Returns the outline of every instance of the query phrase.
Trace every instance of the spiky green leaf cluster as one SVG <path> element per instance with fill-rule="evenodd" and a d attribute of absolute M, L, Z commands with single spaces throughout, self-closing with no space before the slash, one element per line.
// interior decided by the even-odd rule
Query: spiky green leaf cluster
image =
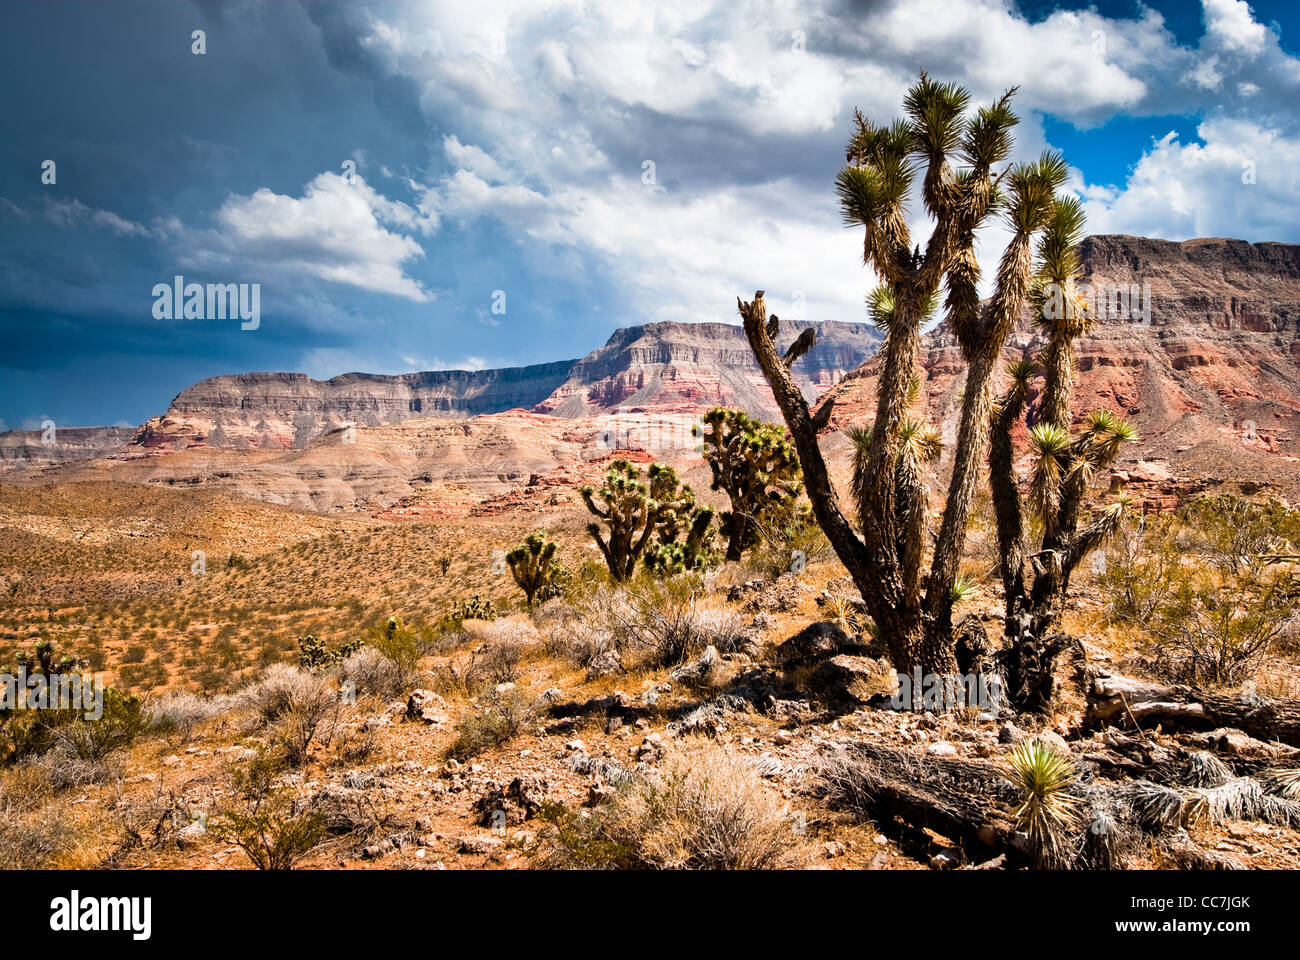
<path fill-rule="evenodd" d="M 1070 858 L 1072 834 L 1079 828 L 1081 820 L 1081 801 L 1069 792 L 1077 779 L 1077 771 L 1069 760 L 1039 740 L 1021 742 L 1013 750 L 1009 758 L 1013 783 L 1023 792 L 1023 798 L 1014 815 L 1018 824 L 1028 835 L 1033 849 L 1042 866 L 1062 866 Z"/>

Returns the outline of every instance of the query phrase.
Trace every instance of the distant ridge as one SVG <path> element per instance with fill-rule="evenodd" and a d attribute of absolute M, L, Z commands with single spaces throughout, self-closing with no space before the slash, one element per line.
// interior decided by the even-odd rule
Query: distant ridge
<path fill-rule="evenodd" d="M 467 417 L 521 409 L 563 417 L 586 417 L 627 408 L 657 412 L 695 412 L 717 405 L 735 405 L 768 419 L 780 416 L 738 324 L 663 322 L 617 329 L 605 345 L 583 358 L 522 367 L 473 371 L 437 371 L 388 375 L 349 373 L 320 382 L 300 373 L 251 373 L 208 378 L 180 392 L 165 414 L 146 421 L 132 441 L 147 448 L 194 445 L 291 448 L 307 446 L 313 438 L 349 423 L 377 427 L 423 417 Z M 811 325 L 819 329 L 818 345 L 795 366 L 795 373 L 812 399 L 854 370 L 875 352 L 880 334 L 869 324 L 793 322 L 782 324 L 783 344 Z"/>

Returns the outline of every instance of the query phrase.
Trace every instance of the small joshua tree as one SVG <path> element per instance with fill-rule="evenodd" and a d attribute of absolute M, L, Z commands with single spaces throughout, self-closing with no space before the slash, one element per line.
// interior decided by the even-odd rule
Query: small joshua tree
<path fill-rule="evenodd" d="M 528 606 L 532 606 L 537 595 L 550 581 L 555 567 L 554 557 L 557 547 L 556 543 L 548 540 L 543 532 L 535 532 L 528 535 L 523 543 L 508 552 L 505 558 L 515 581 L 525 593 Z"/>
<path fill-rule="evenodd" d="M 1056 659 L 1076 642 L 1056 631 L 1071 577 L 1078 564 L 1118 529 L 1128 501 L 1122 497 L 1081 527 L 1089 483 L 1097 472 L 1111 463 L 1124 445 L 1140 439 L 1134 426 L 1104 409 L 1089 414 L 1077 435 L 1071 433 L 1070 401 L 1073 382 L 1074 340 L 1091 325 L 1086 299 L 1079 295 L 1077 246 L 1083 230 L 1083 207 L 1073 199 L 1059 200 L 1038 245 L 1039 267 L 1028 295 L 1035 322 L 1047 337 L 1043 352 L 1044 385 L 1036 423 L 1028 433 L 1034 461 L 1027 508 L 1043 524 L 1039 547 L 1031 553 L 1025 524 L 1026 508 L 1019 488 L 1011 430 L 1026 413 L 1030 382 L 1037 367 L 1029 360 L 1015 361 L 1008 369 L 1011 384 L 992 408 L 989 465 L 1006 602 L 1005 633 L 1011 645 L 1001 656 L 1011 699 L 1024 709 L 1044 709 L 1051 698 Z"/>
<path fill-rule="evenodd" d="M 664 464 L 654 463 L 649 466 L 646 480 L 642 480 L 641 469 L 622 457 L 611 462 L 599 490 L 588 484 L 580 489 L 588 510 L 600 520 L 588 524 L 588 531 L 597 543 L 615 580 L 621 582 L 631 579 L 638 562 L 657 533 L 661 542 L 672 542 L 684 518 L 691 517 L 696 506 L 693 492 L 689 486 L 680 484 L 675 471 Z M 607 535 L 602 535 L 602 524 L 609 529 Z"/>
<path fill-rule="evenodd" d="M 1032 852 L 1040 865 L 1049 868 L 1066 866 L 1070 856 L 1070 838 L 1081 824 L 1080 800 L 1069 792 L 1078 775 L 1070 761 L 1039 741 L 1023 742 L 1014 749 L 1009 759 L 1012 773 L 1011 780 L 1023 792 L 1023 800 L 1015 812 L 1017 822 L 1027 833 Z"/>
<path fill-rule="evenodd" d="M 25 669 L 28 674 L 39 674 L 46 675 L 71 672 L 85 667 L 87 663 L 85 658 L 59 651 L 54 640 L 39 640 L 31 652 L 20 654 L 17 658 L 17 665 Z"/>
<path fill-rule="evenodd" d="M 708 411 L 703 420 L 709 429 L 704 434 L 704 457 L 713 472 L 712 489 L 726 491 L 732 507 L 720 515 L 722 531 L 727 540 L 726 557 L 728 561 L 740 560 L 743 551 L 758 544 L 760 523 L 773 515 L 790 515 L 801 488 L 801 472 L 795 451 L 781 427 L 754 420 L 741 410 L 718 407 Z"/>

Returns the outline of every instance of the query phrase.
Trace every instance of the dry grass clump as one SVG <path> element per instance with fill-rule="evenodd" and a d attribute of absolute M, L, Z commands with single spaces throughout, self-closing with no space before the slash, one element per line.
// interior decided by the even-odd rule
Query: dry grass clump
<path fill-rule="evenodd" d="M 116 781 L 121 778 L 123 767 L 118 757 L 109 757 L 96 760 L 83 758 L 60 745 L 25 764 L 34 774 L 42 778 L 51 791 L 60 791 Z"/>
<path fill-rule="evenodd" d="M 252 727 L 269 729 L 275 740 L 283 746 L 290 764 L 296 766 L 305 762 L 312 744 L 318 742 L 328 746 L 339 726 L 343 704 L 338 694 L 324 677 L 283 664 L 275 664 L 266 670 L 261 678 L 238 694 L 237 703 L 252 714 Z"/>
<path fill-rule="evenodd" d="M 665 759 L 662 768 L 637 777 L 608 805 L 586 818 L 551 804 L 542 815 L 557 828 L 550 866 L 638 869 L 770 869 L 799 867 L 805 863 L 799 839 L 785 804 L 744 760 L 713 744 L 694 744 Z"/>
<path fill-rule="evenodd" d="M 551 656 L 586 670 L 589 679 L 624 670 L 649 670 L 677 666 L 699 657 L 710 645 L 727 654 L 753 642 L 740 616 L 719 598 L 702 593 L 701 577 L 687 574 L 669 580 L 641 579 L 628 586 L 600 586 L 564 609 L 547 612 L 545 650 Z"/>
<path fill-rule="evenodd" d="M 525 647 L 540 643 L 541 637 L 538 628 L 527 615 L 513 615 L 490 621 L 474 620 L 463 621 L 461 627 L 471 640 L 479 644 L 503 642 Z"/>
<path fill-rule="evenodd" d="M 146 700 L 143 709 L 147 729 L 152 733 L 175 734 L 183 741 L 191 739 L 197 726 L 229 711 L 233 705 L 232 697 L 222 695 L 205 697 L 186 691 L 169 691 L 161 696 Z"/>
<path fill-rule="evenodd" d="M 60 857 L 69 853 L 78 846 L 78 838 L 68 827 L 59 805 L 51 804 L 23 814 L 6 805 L 0 805 L 0 861 L 6 868 L 23 870 L 56 868 Z"/>
<path fill-rule="evenodd" d="M 551 629 L 546 641 L 546 651 L 551 656 L 587 671 L 590 678 L 619 669 L 621 665 L 617 641 L 612 631 L 604 623 L 590 621 L 577 616 L 572 616 L 559 623 Z"/>
<path fill-rule="evenodd" d="M 337 674 L 342 686 L 353 691 L 358 698 L 369 696 L 381 699 L 392 699 L 402 696 L 413 686 L 415 674 L 400 663 L 374 647 L 364 646 L 348 657 L 337 666 Z"/>

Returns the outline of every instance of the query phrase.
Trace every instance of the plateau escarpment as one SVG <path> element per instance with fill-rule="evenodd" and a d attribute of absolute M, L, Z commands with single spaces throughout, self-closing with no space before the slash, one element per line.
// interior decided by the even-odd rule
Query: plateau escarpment
<path fill-rule="evenodd" d="M 497 370 L 424 372 L 398 375 L 346 374 L 321 382 L 299 373 L 255 373 L 209 378 L 181 392 L 164 415 L 150 419 L 134 441 L 145 449 L 181 449 L 198 444 L 216 447 L 271 449 L 304 448 L 314 439 L 349 424 L 373 428 L 425 417 L 467 417 L 521 409 L 568 418 L 593 416 L 626 410 L 692 414 L 716 405 L 739 406 L 768 419 L 780 416 L 739 326 L 719 323 L 690 324 L 665 322 L 616 330 L 606 345 L 579 360 Z M 817 326 L 819 344 L 795 365 L 796 375 L 814 398 L 873 355 L 880 335 L 868 324 L 792 322 L 785 327 L 788 342 L 806 327 Z"/>
<path fill-rule="evenodd" d="M 179 393 L 164 416 L 152 418 L 141 428 L 135 442 L 147 448 L 203 442 L 213 447 L 303 448 L 320 435 L 349 423 L 364 426 L 377 426 L 428 417 L 466 417 L 532 405 L 564 381 L 573 361 L 562 361 L 523 367 L 474 371 L 437 371 L 390 375 L 351 373 L 320 382 L 300 373 L 254 373 L 215 377 L 200 382 Z"/>
<path fill-rule="evenodd" d="M 32 467 L 54 465 L 103 456 L 122 449 L 137 432 L 133 427 L 56 427 L 52 429 L 14 430 L 0 433 L 0 470 L 22 470 Z"/>
<path fill-rule="evenodd" d="M 765 419 L 780 418 L 775 402 L 739 326 L 720 323 L 659 323 L 617 330 L 606 345 L 574 363 L 566 382 L 535 408 L 540 411 L 571 418 L 612 412 L 622 407 L 670 412 L 697 412 L 717 405 L 739 407 Z M 802 332 L 811 327 L 817 329 L 817 345 L 793 366 L 794 375 L 811 398 L 819 396 L 874 354 L 879 342 L 879 331 L 867 324 L 792 322 L 782 323 L 780 345 L 783 350 Z"/>

